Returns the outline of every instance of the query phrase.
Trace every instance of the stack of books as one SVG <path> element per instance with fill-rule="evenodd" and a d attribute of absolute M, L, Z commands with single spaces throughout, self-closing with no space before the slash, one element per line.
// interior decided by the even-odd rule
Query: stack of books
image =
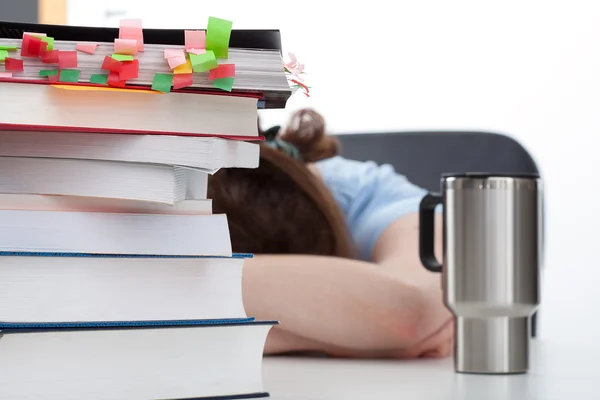
<path fill-rule="evenodd" d="M 49 400 L 87 399 L 136 400 L 213 398 L 232 399 L 268 397 L 262 386 L 262 356 L 267 335 L 276 321 L 257 321 L 245 312 L 242 297 L 242 269 L 249 254 L 233 254 L 226 215 L 213 214 L 207 194 L 208 175 L 222 168 L 257 168 L 259 159 L 257 107 L 279 107 L 291 95 L 280 54 L 278 31 L 232 31 L 230 22 L 211 17 L 206 30 L 147 32 L 136 19 L 124 21 L 119 29 L 0 23 L 0 201 L 0 399 Z M 233 48 L 229 42 L 244 42 L 244 48 Z"/>

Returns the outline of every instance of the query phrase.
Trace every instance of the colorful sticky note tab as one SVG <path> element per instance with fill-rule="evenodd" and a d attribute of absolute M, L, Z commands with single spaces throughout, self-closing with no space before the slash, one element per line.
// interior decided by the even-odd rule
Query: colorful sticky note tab
<path fill-rule="evenodd" d="M 77 59 L 78 55 L 77 51 L 59 51 L 58 58 L 58 62 L 60 70 L 61 69 L 76 68 L 78 65 L 78 61 Z"/>
<path fill-rule="evenodd" d="M 181 65 L 184 65 L 187 61 L 187 60 L 184 54 L 183 56 L 173 57 L 167 59 L 167 61 L 169 65 L 170 68 L 173 69 Z"/>
<path fill-rule="evenodd" d="M 185 30 L 184 33 L 185 45 L 185 49 L 206 49 L 206 32 L 197 30 Z"/>
<path fill-rule="evenodd" d="M 112 58 L 118 61 L 133 61 L 134 59 L 133 55 L 114 54 L 112 54 Z"/>
<path fill-rule="evenodd" d="M 39 75 L 43 77 L 54 76 L 58 75 L 59 73 L 59 71 L 55 69 L 50 69 L 48 70 L 40 70 Z"/>
<path fill-rule="evenodd" d="M 4 50 L 0 49 L 0 62 L 3 62 L 8 55 L 9 55 L 7 50 Z"/>
<path fill-rule="evenodd" d="M 76 46 L 76 50 L 89 54 L 94 54 L 97 48 L 98 44 L 96 43 L 78 43 Z"/>
<path fill-rule="evenodd" d="M 193 84 L 193 76 L 192 72 L 187 74 L 177 74 L 173 76 L 173 89 L 180 89 L 185 87 L 190 86 Z"/>
<path fill-rule="evenodd" d="M 204 54 L 206 53 L 206 49 L 200 49 L 190 48 L 192 49 L 187 49 L 186 51 L 191 54 L 199 55 Z"/>
<path fill-rule="evenodd" d="M 205 72 L 217 67 L 218 63 L 215 57 L 215 55 L 212 50 L 207 50 L 205 54 L 197 55 L 193 54 L 189 54 L 194 73 L 195 72 Z"/>
<path fill-rule="evenodd" d="M 18 47 L 16 46 L 4 46 L 0 45 L 0 50 L 13 51 L 17 51 L 18 49 Z"/>
<path fill-rule="evenodd" d="M 90 78 L 90 83 L 94 84 L 107 85 L 108 75 L 109 74 L 92 74 Z"/>
<path fill-rule="evenodd" d="M 173 80 L 173 74 L 156 73 L 154 77 L 152 85 L 152 89 L 161 92 L 166 93 L 170 92 Z"/>
<path fill-rule="evenodd" d="M 142 23 L 141 19 L 122 19 L 120 22 L 119 35 L 119 39 L 126 39 L 135 40 L 137 43 L 137 47 L 138 51 L 143 52 L 144 50 L 143 32 L 142 27 Z"/>
<path fill-rule="evenodd" d="M 50 37 L 41 37 L 42 42 L 46 43 L 46 50 L 49 51 L 55 50 L 54 49 L 54 38 Z"/>
<path fill-rule="evenodd" d="M 139 60 L 135 59 L 137 60 L 127 61 L 123 62 L 122 68 L 119 72 L 119 79 L 122 81 L 138 78 L 139 70 Z"/>
<path fill-rule="evenodd" d="M 233 88 L 234 78 L 221 78 L 219 79 L 215 79 L 213 82 L 213 87 L 224 90 L 230 92 L 231 92 Z"/>
<path fill-rule="evenodd" d="M 217 68 L 210 70 L 209 75 L 209 79 L 211 80 L 224 78 L 235 77 L 235 64 L 220 64 Z"/>
<path fill-rule="evenodd" d="M 217 58 L 228 58 L 228 51 L 232 27 L 232 22 L 230 21 L 213 17 L 209 17 L 206 34 L 206 50 L 212 50 Z"/>
<path fill-rule="evenodd" d="M 5 70 L 8 71 L 20 72 L 23 71 L 23 60 L 19 59 L 9 58 L 11 57 L 6 57 L 4 63 L 5 61 Z"/>
<path fill-rule="evenodd" d="M 174 74 L 189 74 L 193 73 L 193 68 L 190 59 L 187 59 L 185 64 L 183 64 L 175 68 L 173 71 Z"/>
<path fill-rule="evenodd" d="M 107 70 L 113 72 L 118 72 L 122 69 L 123 63 L 109 56 L 105 56 L 104 60 L 101 67 L 102 69 Z"/>
<path fill-rule="evenodd" d="M 164 58 L 166 59 L 174 57 L 185 56 L 185 52 L 183 49 L 179 49 L 167 48 L 168 49 L 164 49 Z"/>
<path fill-rule="evenodd" d="M 21 52 L 21 57 L 39 57 L 42 49 L 42 46 L 46 46 L 46 44 L 42 45 L 42 40 L 38 37 L 28 34 L 24 34 L 23 36 Z"/>
<path fill-rule="evenodd" d="M 12 72 L 0 72 L 0 79 L 5 78 L 12 78 Z"/>
<path fill-rule="evenodd" d="M 80 71 L 77 69 L 62 69 L 64 70 L 60 70 L 59 77 L 59 81 L 62 82 L 69 82 L 74 83 L 78 82 Z"/>
<path fill-rule="evenodd" d="M 48 51 L 43 53 L 41 57 L 41 61 L 44 63 L 58 63 L 59 61 L 59 55 L 60 51 L 58 50 L 51 50 L 53 51 Z"/>
<path fill-rule="evenodd" d="M 134 55 L 138 53 L 137 40 L 131 39 L 115 39 L 114 44 L 114 53 L 124 55 Z"/>
<path fill-rule="evenodd" d="M 114 72 L 114 71 L 109 73 L 107 80 L 107 84 L 110 86 L 117 87 L 125 87 L 126 83 L 127 82 L 122 80 L 121 81 L 119 72 Z"/>

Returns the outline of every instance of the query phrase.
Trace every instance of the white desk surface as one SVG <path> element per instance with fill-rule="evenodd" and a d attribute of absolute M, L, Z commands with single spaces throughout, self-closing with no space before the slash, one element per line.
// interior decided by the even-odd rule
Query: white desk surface
<path fill-rule="evenodd" d="M 452 358 L 436 360 L 426 359 L 403 361 L 389 360 L 344 360 L 323 358 L 281 357 L 265 357 L 263 367 L 265 390 L 269 391 L 273 400 L 372 400 L 387 399 L 455 400 L 564 400 L 568 398 L 583 399 L 600 398 L 600 346 L 593 344 L 554 342 L 535 338 L 532 343 L 530 372 L 522 375 L 500 376 L 458 374 L 454 372 Z"/>

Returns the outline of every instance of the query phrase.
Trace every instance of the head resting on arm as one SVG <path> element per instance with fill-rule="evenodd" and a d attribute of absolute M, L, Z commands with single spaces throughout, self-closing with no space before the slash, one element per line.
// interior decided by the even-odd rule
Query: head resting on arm
<path fill-rule="evenodd" d="M 302 110 L 294 114 L 288 126 L 281 132 L 275 128 L 263 133 L 267 140 L 260 144 L 260 163 L 257 169 L 243 169 L 239 168 L 223 169 L 210 177 L 208 195 L 213 201 L 213 213 L 227 213 L 234 252 L 261 254 L 297 254 L 330 255 L 351 258 L 355 258 L 355 251 L 342 212 L 321 180 L 308 168 L 308 164 L 337 155 L 339 151 L 339 145 L 336 139 L 326 135 L 324 119 L 313 110 Z"/>

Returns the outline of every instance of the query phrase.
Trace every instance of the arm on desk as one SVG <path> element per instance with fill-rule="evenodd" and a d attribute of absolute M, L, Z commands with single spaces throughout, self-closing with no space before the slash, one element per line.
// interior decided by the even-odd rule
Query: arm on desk
<path fill-rule="evenodd" d="M 316 351 L 338 356 L 358 357 L 389 356 L 419 356 L 435 349 L 427 344 L 448 326 L 448 315 L 442 303 L 438 276 L 430 280 L 420 277 L 414 283 L 410 281 L 417 266 L 408 266 L 403 263 L 414 262 L 407 255 L 405 259 L 386 255 L 391 246 L 379 245 L 386 236 L 410 233 L 405 225 L 413 220 L 403 223 L 398 221 L 390 226 L 382 236 L 375 251 L 385 269 L 371 263 L 332 257 L 289 255 L 260 255 L 247 261 L 243 278 L 244 301 L 247 313 L 261 319 L 278 319 L 282 324 L 275 328 L 268 339 L 266 353 L 282 353 L 294 351 Z M 403 241 L 403 237 L 395 237 L 395 243 Z M 421 354 L 413 355 L 418 348 Z"/>

